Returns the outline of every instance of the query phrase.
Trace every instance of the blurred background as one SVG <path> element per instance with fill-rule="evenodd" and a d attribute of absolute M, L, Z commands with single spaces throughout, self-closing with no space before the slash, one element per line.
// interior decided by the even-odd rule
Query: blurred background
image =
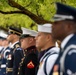
<path fill-rule="evenodd" d="M 74 7 L 76 7 L 76 0 L 11 0 L 13 1 L 19 4 L 25 8 L 25 9 L 29 10 L 29 11 L 42 19 L 49 21 L 51 18 L 55 13 L 55 4 L 53 3 L 58 2 L 60 2 L 65 4 L 70 5 Z M 24 27 L 31 29 L 36 30 L 37 26 L 37 23 L 28 16 L 28 14 L 22 14 L 18 13 L 10 14 L 4 14 L 0 13 L 0 25 L 0 29 L 3 29 L 7 31 L 8 26 L 13 25 Z M 19 11 L 19 9 L 12 7 L 11 7 L 9 2 L 10 0 L 0 0 L 0 12 L 2 11 L 6 12 L 15 11 Z"/>

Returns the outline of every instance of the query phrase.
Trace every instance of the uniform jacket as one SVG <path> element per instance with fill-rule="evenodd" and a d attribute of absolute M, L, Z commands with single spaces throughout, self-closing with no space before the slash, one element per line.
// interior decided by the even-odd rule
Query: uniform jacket
<path fill-rule="evenodd" d="M 35 75 L 36 69 L 36 68 L 38 65 L 38 52 L 35 46 L 32 46 L 30 47 L 25 50 L 25 54 L 24 57 L 23 57 L 21 62 L 20 63 L 18 74 L 19 75 Z"/>
<path fill-rule="evenodd" d="M 13 47 L 13 49 L 12 47 L 9 55 L 7 59 L 7 66 L 6 71 L 6 75 L 17 75 L 19 63 L 20 63 L 22 56 L 23 58 L 23 54 L 22 51 L 23 53 L 22 49 L 18 49 L 16 48 L 20 48 L 20 43 L 18 42 L 16 42 Z"/>
<path fill-rule="evenodd" d="M 46 51 L 40 59 L 40 63 L 39 68 L 37 74 L 38 75 L 49 75 L 52 68 L 58 56 L 59 52 L 59 48 L 55 47 L 51 47 L 46 50 L 44 51 Z M 46 65 L 45 63 L 46 61 Z M 44 68 L 45 68 L 45 69 L 44 70 Z"/>
<path fill-rule="evenodd" d="M 1 64 L 2 58 L 2 54 L 4 47 L 0 47 L 0 66 Z"/>
<path fill-rule="evenodd" d="M 7 47 L 3 49 L 1 53 L 1 60 L 0 71 L 0 75 L 6 75 L 6 66 L 7 58 L 10 52 L 10 48 L 8 47 Z"/>
<path fill-rule="evenodd" d="M 58 75 L 76 75 L 76 41 L 75 40 L 76 40 L 76 34 L 71 34 L 72 36 L 65 41 L 66 42 L 65 45 L 63 46 L 63 48 L 61 48 L 61 51 L 59 56 L 58 59 L 59 58 L 56 62 L 57 64 L 55 64 L 55 66 L 54 66 L 55 67 L 55 66 L 58 66 L 58 70 L 57 71 L 58 71 Z M 55 72 L 53 68 L 53 75 Z M 67 41 L 67 42 L 66 41 Z M 62 46 L 61 46 L 62 47 Z"/>

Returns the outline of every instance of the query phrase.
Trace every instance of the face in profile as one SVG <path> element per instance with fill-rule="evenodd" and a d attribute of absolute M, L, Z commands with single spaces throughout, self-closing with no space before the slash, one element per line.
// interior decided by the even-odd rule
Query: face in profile
<path fill-rule="evenodd" d="M 7 40 L 10 42 L 12 42 L 14 37 L 14 34 L 11 34 L 7 36 Z"/>
<path fill-rule="evenodd" d="M 3 46 L 8 46 L 9 44 L 8 40 L 4 40 L 2 43 Z"/>
<path fill-rule="evenodd" d="M 20 40 L 21 44 L 21 48 L 24 49 L 26 49 L 28 46 L 28 42 L 29 42 L 28 38 L 24 38 Z"/>
<path fill-rule="evenodd" d="M 21 44 L 21 48 L 25 49 L 33 45 L 35 45 L 35 41 L 33 37 L 25 37 L 27 38 L 23 38 L 20 40 Z"/>
<path fill-rule="evenodd" d="M 2 44 L 3 40 L 1 38 L 0 40 L 0 46 L 2 46 Z"/>
<path fill-rule="evenodd" d="M 37 36 L 35 37 L 36 41 L 36 46 L 39 50 L 40 49 L 44 48 L 46 44 L 46 38 L 47 40 L 46 36 L 47 37 L 43 32 L 39 32 Z"/>
<path fill-rule="evenodd" d="M 54 22 L 52 26 L 52 34 L 53 38 L 60 40 L 63 38 L 61 37 L 64 37 L 65 32 L 66 34 L 65 30 L 66 32 L 65 28 L 66 30 L 66 25 L 64 21 L 56 21 L 58 22 Z"/>

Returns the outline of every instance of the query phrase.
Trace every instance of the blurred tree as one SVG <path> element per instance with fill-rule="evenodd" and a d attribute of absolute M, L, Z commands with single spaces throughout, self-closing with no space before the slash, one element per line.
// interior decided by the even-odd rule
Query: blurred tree
<path fill-rule="evenodd" d="M 36 25 L 37 23 L 40 24 L 44 23 L 49 22 L 50 18 L 54 15 L 55 11 L 55 4 L 53 3 L 58 2 L 65 3 L 74 7 L 76 6 L 76 0 L 66 0 L 68 1 L 64 0 L 0 0 L 0 13 L 1 11 L 0 18 L 0 26 L 5 27 L 5 28 L 10 25 L 20 25 L 20 26 L 36 30 Z M 8 14 L 9 15 L 4 15 L 4 14 Z"/>

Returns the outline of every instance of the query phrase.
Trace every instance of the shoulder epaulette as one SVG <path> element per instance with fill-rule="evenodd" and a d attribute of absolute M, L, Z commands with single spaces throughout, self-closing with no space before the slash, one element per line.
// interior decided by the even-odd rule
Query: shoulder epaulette
<path fill-rule="evenodd" d="M 20 44 L 16 44 L 15 47 L 15 48 L 19 48 L 20 46 Z"/>

